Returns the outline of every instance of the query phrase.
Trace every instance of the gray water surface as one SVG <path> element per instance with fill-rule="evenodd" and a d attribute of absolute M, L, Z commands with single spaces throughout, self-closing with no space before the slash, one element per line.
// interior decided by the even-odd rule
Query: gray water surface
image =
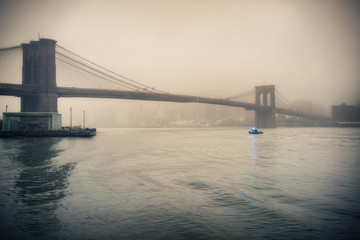
<path fill-rule="evenodd" d="M 264 135 L 249 135 L 246 128 L 196 128 L 192 129 L 98 129 L 98 136 L 89 139 L 77 138 L 28 138 L 0 139 L 0 239 L 6 239 L 306 239 L 360 239 L 360 128 L 287 128 L 265 129 Z"/>

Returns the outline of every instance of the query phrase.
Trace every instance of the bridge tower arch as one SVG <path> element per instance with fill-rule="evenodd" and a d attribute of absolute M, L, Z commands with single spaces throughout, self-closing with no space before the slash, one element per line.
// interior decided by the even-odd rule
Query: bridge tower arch
<path fill-rule="evenodd" d="M 35 86 L 36 90 L 31 95 L 23 96 L 21 98 L 21 112 L 58 112 L 57 106 L 56 79 L 55 49 L 56 41 L 51 39 L 41 39 L 38 41 L 31 41 L 30 43 L 22 44 L 23 53 L 22 84 L 25 85 Z"/>
<path fill-rule="evenodd" d="M 256 126 L 259 127 L 263 128 L 270 127 L 275 127 L 275 115 L 276 117 L 275 110 L 275 85 L 267 85 L 263 86 L 256 86 L 255 89 L 255 104 L 259 106 L 257 110 L 255 110 L 255 118 Z M 269 94 L 270 98 L 267 98 Z M 270 100 L 270 102 L 267 101 Z"/>

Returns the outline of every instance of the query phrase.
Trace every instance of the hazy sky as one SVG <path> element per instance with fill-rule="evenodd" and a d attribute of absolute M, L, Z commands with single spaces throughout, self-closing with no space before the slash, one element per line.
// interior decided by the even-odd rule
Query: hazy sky
<path fill-rule="evenodd" d="M 360 93 L 360 1 L 332 0 L 115 0 L 111 1 L 103 0 L 51 0 L 0 0 L 0 47 L 5 47 L 35 40 L 40 36 L 57 40 L 58 44 L 119 73 L 142 83 L 168 92 L 184 94 L 219 97 L 225 97 L 240 93 L 257 85 L 274 84 L 281 93 L 290 100 L 309 99 L 329 105 L 343 103 L 354 104 Z"/>

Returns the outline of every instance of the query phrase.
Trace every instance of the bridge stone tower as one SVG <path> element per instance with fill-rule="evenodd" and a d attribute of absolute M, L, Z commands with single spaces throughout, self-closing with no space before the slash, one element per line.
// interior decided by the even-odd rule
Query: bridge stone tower
<path fill-rule="evenodd" d="M 38 41 L 32 41 L 27 44 L 22 44 L 23 54 L 22 85 L 28 85 L 35 86 L 37 90 L 30 96 L 21 96 L 21 112 L 57 112 L 56 74 L 55 51 L 56 41 L 49 39 L 41 39 Z"/>
<path fill-rule="evenodd" d="M 255 104 L 259 106 L 264 106 L 265 108 L 263 109 L 259 109 L 255 111 L 255 117 L 256 125 L 257 127 L 268 128 L 275 127 L 275 85 L 267 85 L 263 86 L 256 86 L 255 89 Z M 268 96 L 269 94 L 269 98 L 268 100 Z M 267 101 L 270 100 L 270 102 Z"/>

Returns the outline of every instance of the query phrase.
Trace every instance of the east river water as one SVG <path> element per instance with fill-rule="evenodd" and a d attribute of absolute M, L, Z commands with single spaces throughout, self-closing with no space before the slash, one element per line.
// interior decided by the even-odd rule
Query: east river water
<path fill-rule="evenodd" d="M 0 239 L 225 239 L 360 239 L 360 128 L 286 128 L 264 129 L 264 135 L 249 135 L 246 128 L 155 129 L 98 129 L 98 136 L 89 139 L 79 138 L 24 138 L 0 139 Z"/>

